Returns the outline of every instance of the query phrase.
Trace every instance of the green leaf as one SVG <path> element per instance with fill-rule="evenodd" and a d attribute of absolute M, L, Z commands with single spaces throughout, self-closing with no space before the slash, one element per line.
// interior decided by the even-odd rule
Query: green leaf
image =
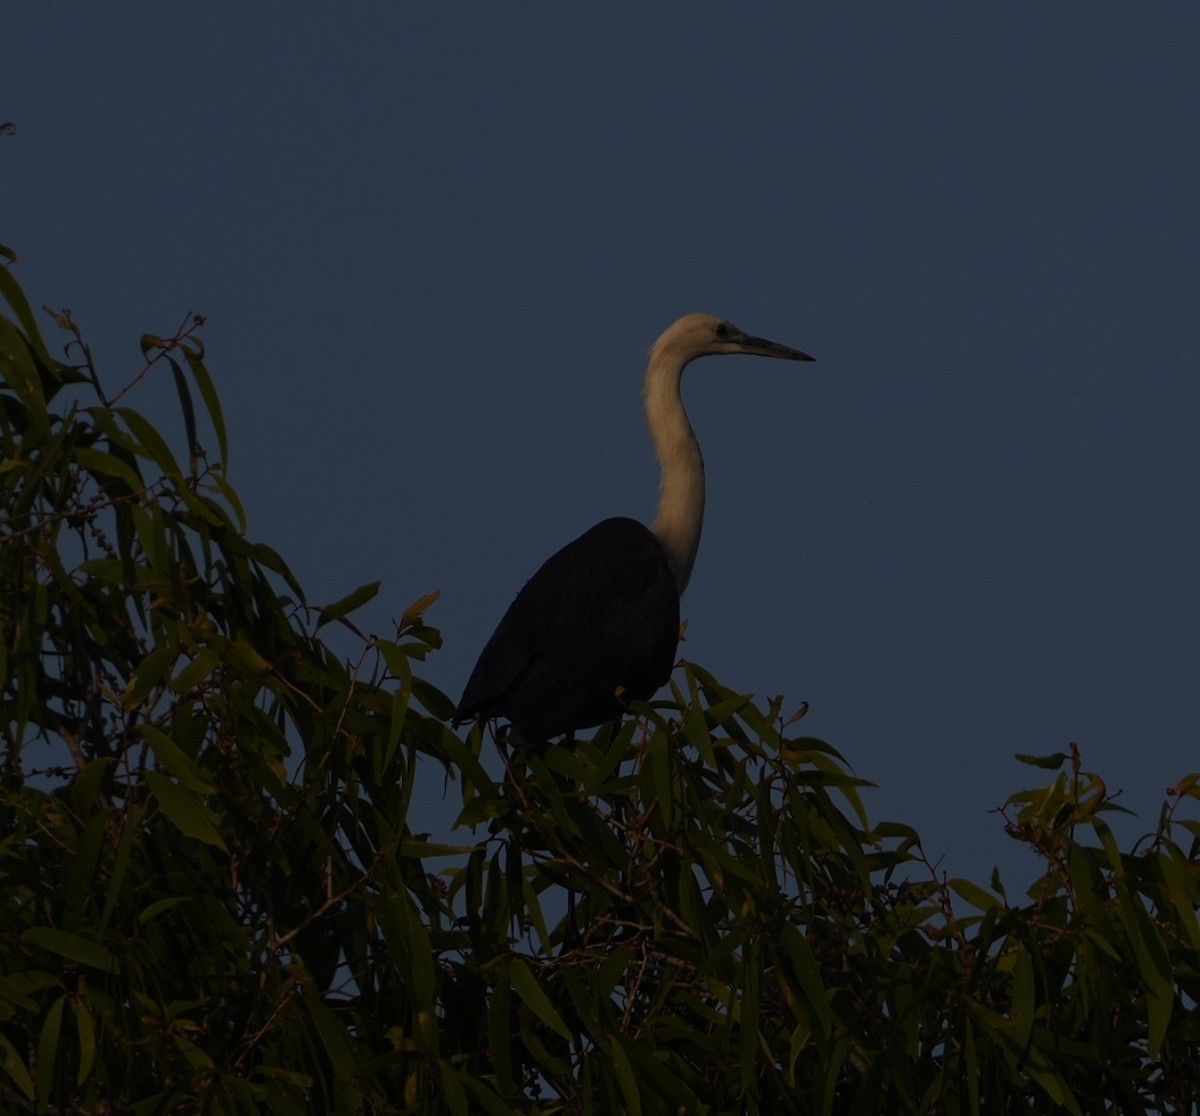
<path fill-rule="evenodd" d="M 80 1049 L 80 1059 L 76 1081 L 76 1085 L 82 1085 L 88 1078 L 94 1065 L 96 1049 L 95 1029 L 89 1004 L 80 997 L 72 998 L 72 1005 Z"/>
<path fill-rule="evenodd" d="M 220 473 L 212 472 L 209 479 L 215 487 L 217 491 L 230 507 L 236 520 L 237 531 L 244 533 L 248 526 L 246 513 L 239 497 L 234 489 Z"/>
<path fill-rule="evenodd" d="M 1172 796 L 1189 796 L 1195 798 L 1200 798 L 1200 772 L 1194 772 L 1187 775 L 1177 783 L 1167 789 L 1167 793 Z"/>
<path fill-rule="evenodd" d="M 742 1089 L 746 1092 L 752 1091 L 757 1067 L 756 1055 L 760 1021 L 761 991 L 761 952 L 757 943 L 751 942 L 744 954 L 741 978 L 741 998 L 737 1005 L 738 1045 Z"/>
<path fill-rule="evenodd" d="M 157 648 L 146 655 L 134 670 L 133 675 L 122 699 L 123 706 L 128 710 L 140 706 L 155 688 L 166 684 L 173 666 L 179 655 L 178 649 L 170 646 Z"/>
<path fill-rule="evenodd" d="M 1144 983 L 1148 1018 L 1149 1053 L 1151 1058 L 1157 1058 L 1168 1030 L 1173 1007 L 1174 977 L 1169 955 L 1161 934 L 1145 909 L 1140 895 L 1131 893 L 1121 885 L 1118 905 L 1119 915 L 1128 935 Z"/>
<path fill-rule="evenodd" d="M 55 363 L 50 355 L 33 311 L 21 287 L 7 266 L 0 266 L 0 294 L 11 307 L 27 338 L 31 348 L 46 365 L 50 366 Z"/>
<path fill-rule="evenodd" d="M 315 991 L 307 989 L 303 998 L 310 1018 L 336 1074 L 345 1081 L 353 1080 L 355 1067 L 354 1042 L 344 1026 Z"/>
<path fill-rule="evenodd" d="M 675 803 L 674 799 L 670 749 L 671 739 L 667 732 L 655 732 L 648 747 L 645 762 L 653 778 L 654 793 L 652 798 L 647 796 L 648 801 L 652 800 L 656 805 L 664 825 L 669 829 L 673 826 L 674 810 Z"/>
<path fill-rule="evenodd" d="M 511 1094 L 513 1090 L 512 1061 L 511 1055 L 514 1037 L 512 1033 L 511 1014 L 511 985 L 506 981 L 501 980 L 493 992 L 488 1010 L 488 1036 L 493 1067 L 501 1093 L 505 1095 Z"/>
<path fill-rule="evenodd" d="M 145 488 L 145 482 L 128 462 L 110 453 L 84 446 L 73 449 L 73 455 L 78 464 L 95 476 L 106 476 L 115 477 L 123 481 L 131 492 L 137 492 Z"/>
<path fill-rule="evenodd" d="M 24 1010 L 32 1013 L 37 1011 L 37 1003 L 27 995 L 12 978 L 0 975 L 0 998 Z M 3 1017 L 7 1018 L 7 1011 Z"/>
<path fill-rule="evenodd" d="M 33 927 L 21 934 L 24 941 L 70 960 L 110 973 L 117 973 L 119 968 L 118 962 L 109 951 L 98 943 L 69 932 L 50 927 Z"/>
<path fill-rule="evenodd" d="M 143 723 L 139 728 L 140 734 L 148 743 L 160 765 L 184 787 L 201 794 L 214 794 L 216 788 L 206 779 L 195 764 L 164 731 L 149 723 Z"/>
<path fill-rule="evenodd" d="M 615 1035 L 609 1037 L 605 1043 L 612 1060 L 612 1068 L 631 1116 L 641 1116 L 641 1092 L 639 1088 L 630 1063 L 619 1036 Z"/>
<path fill-rule="evenodd" d="M 833 1018 L 822 978 L 820 966 L 807 938 L 793 926 L 786 926 L 780 936 L 780 946 L 791 961 L 791 968 L 810 1011 L 807 1021 L 810 1031 L 823 1043 L 832 1028 Z"/>
<path fill-rule="evenodd" d="M 1070 757 L 1067 753 L 1057 752 L 1046 756 L 1038 756 L 1022 753 L 1016 753 L 1015 757 L 1019 762 L 1047 770 L 1058 770 Z"/>
<path fill-rule="evenodd" d="M 0 1066 L 8 1075 L 17 1087 L 30 1101 L 34 1101 L 35 1094 L 33 1081 L 28 1069 L 13 1045 L 4 1034 L 0 1032 Z"/>
<path fill-rule="evenodd" d="M 408 993 L 419 1014 L 432 1018 L 436 1010 L 436 982 L 433 946 L 427 929 L 406 892 L 402 888 L 399 893 L 385 893 L 374 901 L 371 908 L 383 928 L 388 947 L 401 964 Z M 431 1035 L 436 1053 L 437 1034 L 435 1028 Z"/>
<path fill-rule="evenodd" d="M 402 615 L 400 627 L 405 629 L 416 620 L 438 600 L 441 594 L 441 590 L 434 590 L 418 599 L 407 607 Z"/>
<path fill-rule="evenodd" d="M 51 1006 L 44 1019 L 37 1047 L 37 1064 L 36 1097 L 39 1107 L 45 1107 L 48 1102 L 55 1083 L 55 1064 L 57 1058 L 65 996 L 57 999 Z"/>
<path fill-rule="evenodd" d="M 1016 955 L 1013 974 L 1013 987 L 1010 1014 L 1010 1018 L 1013 1024 L 1013 1038 L 1017 1046 L 1024 1050 L 1028 1044 L 1034 1025 L 1034 1015 L 1036 1003 L 1036 988 L 1032 957 L 1025 949 L 1020 949 Z"/>
<path fill-rule="evenodd" d="M 139 834 L 145 813 L 145 805 L 137 804 L 127 811 L 121 822 L 120 829 L 120 837 L 99 925 L 102 930 L 107 926 L 121 896 L 122 888 L 130 864 L 134 837 Z"/>
<path fill-rule="evenodd" d="M 472 853 L 477 846 L 450 845 L 432 842 L 417 838 L 410 838 L 402 841 L 400 845 L 399 854 L 403 857 L 423 858 L 451 856 Z"/>
<path fill-rule="evenodd" d="M 227 433 L 218 395 L 200 354 L 185 346 L 183 352 L 198 386 L 217 436 L 221 463 L 227 467 L 229 458 Z"/>
<path fill-rule="evenodd" d="M 238 668 L 247 678 L 258 679 L 269 673 L 271 665 L 246 638 L 241 638 L 227 645 L 224 650 L 226 665 Z"/>
<path fill-rule="evenodd" d="M 973 1116 L 979 1116 L 980 1112 L 979 1085 L 979 1067 L 974 1034 L 974 1027 L 969 1018 L 964 1018 L 962 1023 L 965 1033 L 964 1051 L 966 1067 L 966 1077 L 969 1111 Z"/>
<path fill-rule="evenodd" d="M 91 760 L 73 780 L 70 789 L 72 809 L 82 818 L 88 817 L 96 805 L 97 795 L 106 772 L 117 762 L 115 758 L 106 756 Z"/>
<path fill-rule="evenodd" d="M 170 477 L 181 478 L 182 474 L 178 464 L 166 441 L 155 427 L 138 412 L 130 408 L 116 408 L 115 413 L 121 417 L 140 444 L 142 450 Z"/>
<path fill-rule="evenodd" d="M 949 881 L 950 888 L 977 909 L 985 911 L 1004 906 L 1003 902 L 984 888 L 966 879 L 957 878 Z"/>
<path fill-rule="evenodd" d="M 226 845 L 217 831 L 212 815 L 200 802 L 194 794 L 160 772 L 147 772 L 146 780 L 164 813 L 177 828 L 185 835 L 212 845 L 227 852 Z"/>
<path fill-rule="evenodd" d="M 140 925 L 144 925 L 152 920 L 162 913 L 188 901 L 185 897 L 175 896 L 158 900 L 148 905 L 138 916 L 137 920 Z"/>
<path fill-rule="evenodd" d="M 183 372 L 177 361 L 172 357 L 168 357 L 172 372 L 185 424 L 185 434 L 188 453 L 190 457 L 197 451 L 198 443 L 194 410 L 189 387 Z"/>
<path fill-rule="evenodd" d="M 689 745 L 693 748 L 710 764 L 714 762 L 712 741 L 703 712 L 697 708 L 693 708 L 683 717 L 682 728 L 684 737 Z"/>
<path fill-rule="evenodd" d="M 1188 859 L 1176 845 L 1170 843 L 1156 859 L 1167 891 L 1167 896 L 1174 907 L 1177 916 L 1176 920 L 1190 940 L 1193 948 L 1200 951 L 1200 922 L 1194 913 L 1200 904 L 1200 881 L 1196 873 L 1195 862 Z"/>
<path fill-rule="evenodd" d="M 568 1042 L 572 1042 L 574 1037 L 542 988 L 525 963 L 520 958 L 514 958 L 509 965 L 509 974 L 512 986 L 525 1004 L 548 1026 Z"/>
<path fill-rule="evenodd" d="M 377 595 L 382 581 L 376 581 L 362 585 L 341 599 L 327 606 L 318 606 L 321 616 L 317 624 L 318 629 L 329 622 L 337 620 L 352 612 Z"/>
<path fill-rule="evenodd" d="M 491 1116 L 513 1116 L 514 1109 L 511 1108 L 500 1099 L 490 1086 L 490 1082 L 478 1079 L 468 1074 L 460 1075 L 461 1084 L 473 1094 L 480 1107 Z"/>
<path fill-rule="evenodd" d="M 219 655 L 206 649 L 198 653 L 187 666 L 183 667 L 170 681 L 170 688 L 173 693 L 184 695 L 188 694 L 210 677 L 222 664 Z"/>
<path fill-rule="evenodd" d="M 32 358 L 25 338 L 8 319 L 0 316 L 0 381 L 15 394 L 27 410 L 30 421 L 30 433 L 40 437 L 47 433 L 47 417 L 46 402 L 37 366 Z"/>
<path fill-rule="evenodd" d="M 438 689 L 420 678 L 413 676 L 411 688 L 413 698 L 433 717 L 442 721 L 449 721 L 455 714 L 456 704 Z"/>
<path fill-rule="evenodd" d="M 439 1074 L 443 1091 L 443 1098 L 453 1116 L 468 1116 L 469 1110 L 468 1101 L 462 1085 L 459 1081 L 456 1073 L 448 1062 L 444 1060 L 438 1062 Z"/>

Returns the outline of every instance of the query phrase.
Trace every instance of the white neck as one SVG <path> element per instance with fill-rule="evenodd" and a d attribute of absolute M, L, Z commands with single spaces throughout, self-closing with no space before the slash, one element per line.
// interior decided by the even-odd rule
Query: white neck
<path fill-rule="evenodd" d="M 652 352 L 645 380 L 645 413 L 661 468 L 660 503 L 651 530 L 663 545 L 681 596 L 688 584 L 699 546 L 705 502 L 704 467 L 699 445 L 682 404 L 680 385 L 682 373 L 687 361 L 676 352 L 657 345 Z"/>

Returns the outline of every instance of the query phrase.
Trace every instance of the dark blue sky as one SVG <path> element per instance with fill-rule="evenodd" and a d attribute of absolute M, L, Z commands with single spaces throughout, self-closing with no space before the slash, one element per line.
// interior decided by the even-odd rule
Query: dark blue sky
<path fill-rule="evenodd" d="M 707 529 L 683 612 L 690 622 L 684 652 L 736 688 L 812 703 L 808 725 L 881 787 L 867 799 L 873 815 L 913 823 L 954 875 L 1029 868 L 988 810 L 1039 777 L 1011 755 L 1062 750 L 1071 739 L 1149 829 L 1166 786 L 1200 765 L 1195 710 L 1200 674 L 1198 472 L 1200 269 L 1200 8 L 1192 4 L 970 7 L 867 5 L 816 8 L 677 3 L 645 7 L 397 5 L 207 7 L 31 5 L 8 9 L 0 49 L 0 117 L 19 129 L 0 141 L 0 239 L 22 253 L 18 274 L 34 302 L 72 308 L 112 383 L 137 370 L 141 332 L 170 333 L 187 311 L 198 311 L 234 439 L 230 473 L 249 510 L 252 534 L 280 548 L 318 602 L 380 577 L 385 585 L 361 622 L 382 633 L 410 601 L 436 587 L 444 593 L 430 617 L 447 639 L 428 676 L 456 697 L 478 651 L 514 593 L 546 556 L 604 515 L 652 516 L 658 475 L 640 414 L 640 380 L 648 345 L 680 313 L 705 309 L 818 357 L 810 367 L 740 359 L 701 361 L 685 377 L 685 396 L 709 466 Z M 173 422 L 173 388 L 149 384 L 134 403 Z M 434 779 L 425 806 L 432 827 L 451 814 Z"/>

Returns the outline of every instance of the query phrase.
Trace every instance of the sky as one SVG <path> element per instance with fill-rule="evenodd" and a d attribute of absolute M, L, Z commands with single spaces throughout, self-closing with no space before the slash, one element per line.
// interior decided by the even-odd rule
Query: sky
<path fill-rule="evenodd" d="M 0 44 L 0 117 L 17 131 L 0 139 L 0 241 L 20 252 L 16 273 L 34 304 L 72 309 L 111 385 L 137 372 L 141 333 L 170 334 L 190 311 L 207 315 L 203 335 L 231 434 L 230 476 L 248 511 L 251 536 L 279 549 L 317 603 L 383 579 L 359 625 L 385 636 L 409 602 L 440 589 L 428 619 L 446 639 L 426 676 L 457 699 L 476 656 L 515 593 L 547 556 L 604 516 L 653 517 L 658 473 L 639 407 L 648 346 L 680 314 L 705 310 L 817 357 L 810 366 L 732 357 L 697 362 L 685 374 L 684 397 L 705 453 L 709 486 L 704 539 L 682 611 L 689 624 L 682 653 L 737 690 L 810 704 L 805 730 L 832 743 L 866 780 L 870 815 L 914 825 L 949 875 L 1028 877 L 1033 859 L 1006 836 L 996 806 L 1047 777 L 1012 756 L 1064 750 L 1071 740 L 1137 817 L 1121 833 L 1151 830 L 1166 788 L 1200 765 L 1195 698 L 1200 674 L 1198 473 L 1200 252 L 1200 7 L 1193 5 L 739 5 L 705 1 L 648 5 L 11 5 Z M 455 806 L 432 778 L 415 827 L 447 832 Z M 180 427 L 171 383 L 142 386 L 133 404 Z"/>

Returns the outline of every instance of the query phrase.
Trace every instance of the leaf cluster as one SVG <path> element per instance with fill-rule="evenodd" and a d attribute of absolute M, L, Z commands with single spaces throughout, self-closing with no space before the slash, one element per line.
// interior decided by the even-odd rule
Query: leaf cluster
<path fill-rule="evenodd" d="M 1200 1070 L 1200 826 L 1180 809 L 1200 796 L 1194 774 L 1171 789 L 1154 833 L 1125 851 L 1104 819 L 1117 805 L 1077 752 L 1027 760 L 1055 773 L 1052 784 L 1014 795 L 1002 811 L 1011 837 L 1032 849 L 1043 871 L 1025 895 L 939 875 L 909 826 L 870 823 L 847 763 L 775 702 L 764 708 L 689 663 L 677 670 L 671 696 L 575 745 L 508 756 L 498 779 L 484 763 L 485 725 L 461 739 L 446 726 L 453 706 L 419 671 L 440 637 L 422 618 L 434 597 L 417 600 L 387 639 L 361 636 L 348 617 L 379 588 L 369 584 L 324 607 L 311 604 L 280 555 L 250 538 L 227 472 L 228 438 L 194 317 L 169 337 L 144 337 L 142 365 L 110 396 L 69 313 L 51 317 L 67 333 L 66 362 L 52 356 L 12 271 L 0 273 L 0 565 L 0 1110 L 61 1113 L 742 1112 L 844 1113 L 1192 1112 Z M 142 378 L 164 375 L 176 385 L 186 444 L 181 456 L 147 419 L 122 401 Z M 461 804 L 454 846 L 410 832 L 412 797 L 450 788 Z M 355 649 L 347 660 L 327 640 L 334 629 Z"/>

